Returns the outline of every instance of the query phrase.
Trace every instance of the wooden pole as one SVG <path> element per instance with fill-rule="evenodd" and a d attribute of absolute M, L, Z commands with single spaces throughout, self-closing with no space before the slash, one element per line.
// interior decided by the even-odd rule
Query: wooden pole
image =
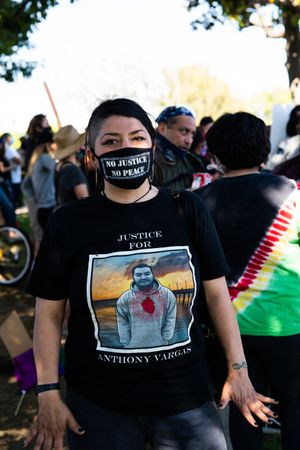
<path fill-rule="evenodd" d="M 46 82 L 43 82 L 45 89 L 52 107 L 54 113 L 56 118 L 57 124 L 59 129 L 61 128 L 61 124 L 59 116 L 56 108 L 50 91 Z"/>

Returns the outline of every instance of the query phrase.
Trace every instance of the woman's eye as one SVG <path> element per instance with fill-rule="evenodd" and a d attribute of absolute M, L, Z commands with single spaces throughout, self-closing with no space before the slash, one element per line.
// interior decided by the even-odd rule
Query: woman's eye
<path fill-rule="evenodd" d="M 118 142 L 117 141 L 116 139 L 109 139 L 105 140 L 103 143 L 102 141 L 102 145 L 106 145 L 111 146 L 109 145 L 114 145 Z"/>
<path fill-rule="evenodd" d="M 145 137 L 143 136 L 135 136 L 133 139 L 133 140 L 138 142 L 146 140 L 145 139 Z"/>

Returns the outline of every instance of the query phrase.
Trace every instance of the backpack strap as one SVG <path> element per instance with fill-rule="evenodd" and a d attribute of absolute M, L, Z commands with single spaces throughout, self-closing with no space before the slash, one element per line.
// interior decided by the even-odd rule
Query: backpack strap
<path fill-rule="evenodd" d="M 216 401 L 219 402 L 224 384 L 227 377 L 227 365 L 224 350 L 218 338 L 208 310 L 203 284 L 201 281 L 199 288 L 199 305 L 200 321 L 205 339 L 206 351 L 206 355 L 213 381 Z M 193 245 L 197 244 L 197 235 L 195 226 L 194 213 L 191 209 L 189 211 L 189 203 L 186 199 L 185 191 L 173 191 L 171 195 L 175 203 L 177 214 L 185 225 L 189 238 Z"/>
<path fill-rule="evenodd" d="M 189 202 L 185 200 L 187 199 L 186 191 L 175 191 L 171 193 L 171 196 L 174 201 L 176 208 L 177 214 L 181 220 L 184 225 L 189 239 L 195 249 L 199 248 L 198 243 L 198 234 L 195 225 L 196 221 L 194 215 L 194 211 L 190 208 L 189 210 Z M 215 334 L 209 312 L 207 306 L 206 298 L 203 284 L 201 281 L 199 288 L 199 302 L 201 314 L 201 321 L 204 331 L 205 337 L 215 337 Z"/>
<path fill-rule="evenodd" d="M 175 191 L 170 194 L 173 200 L 176 207 L 176 211 L 181 220 L 184 224 L 189 238 L 193 245 L 197 248 L 197 235 L 196 231 L 195 226 L 194 214 L 192 210 L 188 208 L 188 203 L 186 199 L 185 191 Z"/>

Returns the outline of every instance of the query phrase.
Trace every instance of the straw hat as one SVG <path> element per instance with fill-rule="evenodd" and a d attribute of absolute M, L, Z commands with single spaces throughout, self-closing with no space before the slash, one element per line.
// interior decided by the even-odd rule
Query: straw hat
<path fill-rule="evenodd" d="M 85 133 L 79 134 L 77 130 L 71 125 L 67 125 L 59 129 L 59 131 L 54 135 L 53 139 L 57 146 L 57 149 L 55 153 L 55 158 L 60 160 L 65 158 L 69 156 L 79 150 L 81 146 L 83 146 L 85 142 Z"/>

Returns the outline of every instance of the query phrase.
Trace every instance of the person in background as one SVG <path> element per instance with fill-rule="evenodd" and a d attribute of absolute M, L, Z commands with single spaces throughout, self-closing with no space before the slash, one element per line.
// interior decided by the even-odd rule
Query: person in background
<path fill-rule="evenodd" d="M 203 135 L 202 135 L 201 131 L 197 128 L 194 135 L 192 143 L 189 150 L 192 153 L 199 156 L 199 157 L 206 166 L 207 162 L 206 158 L 202 157 L 201 155 L 201 151 L 202 145 L 204 141 Z"/>
<path fill-rule="evenodd" d="M 11 163 L 8 159 L 6 155 L 6 152 L 5 145 L 2 139 L 0 139 L 0 186 L 11 203 L 13 204 L 14 193 L 13 192 L 11 181 L 11 172 L 15 167 L 15 163 Z"/>
<path fill-rule="evenodd" d="M 4 133 L 0 139 L 3 141 L 5 149 L 5 156 L 11 167 L 10 173 L 11 185 L 13 193 L 13 203 L 15 207 L 22 205 L 21 196 L 21 190 L 20 188 L 22 179 L 21 157 L 19 152 L 12 147 L 13 141 L 12 135 L 8 133 Z"/>
<path fill-rule="evenodd" d="M 277 165 L 273 168 L 272 173 L 278 175 L 283 175 L 287 177 L 296 181 L 300 181 L 300 154 L 292 158 L 287 160 Z"/>
<path fill-rule="evenodd" d="M 36 389 L 39 407 L 37 420 L 26 438 L 24 446 L 35 440 L 35 448 L 62 450 L 64 430 L 68 428 L 69 450 L 142 450 L 150 440 L 154 448 L 225 450 L 226 446 L 209 376 L 199 309 L 200 294 L 199 285 L 203 281 L 210 312 L 227 357 L 228 377 L 224 385 L 221 401 L 223 407 L 231 400 L 237 403 L 239 409 L 251 425 L 255 426 L 254 414 L 265 422 L 274 413 L 263 403 L 275 401 L 255 392 L 249 380 L 237 324 L 226 286 L 225 277 L 227 267 L 212 220 L 202 201 L 191 192 L 183 191 L 190 212 L 189 221 L 195 221 L 197 238 L 195 242 L 190 241 L 184 225 L 179 220 L 171 190 L 154 187 L 150 180 L 155 142 L 155 131 L 147 114 L 139 104 L 127 98 L 116 98 L 101 103 L 92 113 L 87 130 L 89 146 L 99 164 L 101 175 L 101 190 L 92 196 L 58 207 L 50 218 L 26 291 L 37 297 L 34 333 L 34 350 L 38 382 Z M 117 299 L 140 264 L 150 264 L 159 280 L 183 280 L 190 280 L 192 295 L 190 305 L 177 317 L 172 342 L 162 345 L 151 335 L 143 342 L 144 347 L 124 348 L 118 336 L 116 315 Z M 67 386 L 66 405 L 59 395 L 58 362 L 65 303 L 68 297 L 70 302 L 70 315 L 65 357 L 65 374 Z M 161 313 L 162 302 L 151 301 L 150 292 L 143 304 L 133 304 L 134 314 L 147 322 Z M 180 296 L 176 295 L 177 307 L 180 303 Z"/>
<path fill-rule="evenodd" d="M 87 181 L 89 194 L 92 195 L 99 191 L 98 181 L 100 177 L 99 171 L 99 167 L 98 163 L 95 159 L 90 149 L 85 145 L 83 149 L 82 147 L 79 155 L 80 165 L 81 169 L 85 175 Z"/>
<path fill-rule="evenodd" d="M 200 130 L 204 139 L 205 139 L 206 135 L 206 134 L 212 125 L 213 125 L 214 121 L 211 116 L 205 116 L 200 120 L 198 129 Z"/>
<path fill-rule="evenodd" d="M 300 105 L 296 105 L 292 110 L 289 115 L 289 119 L 286 126 L 286 136 L 288 137 L 279 143 L 277 151 L 269 157 L 267 166 L 271 171 L 276 166 L 295 157 L 299 155 L 300 151 Z"/>
<path fill-rule="evenodd" d="M 25 173 L 27 172 L 30 160 L 34 150 L 36 146 L 46 141 L 43 135 L 44 133 L 47 137 L 47 133 L 51 132 L 51 128 L 48 121 L 47 117 L 43 114 L 36 114 L 31 120 L 27 129 L 26 136 L 21 139 L 21 152 L 23 155 L 23 166 Z"/>
<path fill-rule="evenodd" d="M 13 205 L 0 185 L 0 225 L 16 226 L 16 217 L 14 207 Z"/>
<path fill-rule="evenodd" d="M 194 154 L 202 161 L 204 168 L 205 168 L 203 172 L 195 173 L 193 175 L 193 181 L 191 186 L 191 190 L 194 190 L 216 180 L 221 177 L 224 173 L 220 165 L 214 156 L 209 152 L 207 152 L 207 148 L 203 153 L 203 145 L 205 144 L 206 149 L 206 142 L 201 131 L 197 128 L 190 150 L 190 152 Z"/>
<path fill-rule="evenodd" d="M 55 182 L 56 200 L 58 206 L 69 202 L 88 197 L 89 193 L 88 189 L 87 180 L 80 166 L 82 158 L 82 149 L 85 142 L 86 135 L 85 133 L 79 134 L 77 130 L 71 125 L 64 126 L 54 136 L 54 141 L 56 145 L 55 158 L 56 162 L 54 182 Z M 67 301 L 65 307 L 65 313 L 63 325 L 63 333 L 67 336 L 67 324 L 70 312 L 69 301 Z"/>
<path fill-rule="evenodd" d="M 300 280 L 300 193 L 295 183 L 285 177 L 260 172 L 260 167 L 267 160 L 270 149 L 270 143 L 266 127 L 262 120 L 248 113 L 240 112 L 235 114 L 226 114 L 217 120 L 207 134 L 208 149 L 220 160 L 225 172 L 224 177 L 194 192 L 201 196 L 213 217 L 229 267 L 227 282 L 232 302 L 236 312 L 250 376 L 256 390 L 274 396 L 279 402 L 277 410 L 281 424 L 281 441 L 283 450 L 295 450 L 300 449 Z M 262 450 L 262 423 L 259 419 L 257 428 L 250 427 L 242 417 L 235 406 L 230 404 L 230 435 L 234 450 Z"/>
<path fill-rule="evenodd" d="M 32 240 L 34 257 L 36 257 L 39 248 L 43 233 L 43 231 L 40 225 L 37 218 L 37 207 L 36 198 L 33 186 L 32 181 L 31 175 L 27 172 L 21 184 L 21 190 L 23 194 L 24 202 L 28 210 L 28 214 L 31 228 L 32 232 Z"/>
<path fill-rule="evenodd" d="M 21 190 L 23 194 L 24 202 L 27 208 L 28 208 L 28 212 L 32 234 L 34 258 L 37 254 L 42 237 L 43 233 L 43 230 L 39 223 L 37 216 L 37 199 L 33 184 L 32 177 L 33 167 L 38 155 L 36 154 L 34 155 L 30 166 L 29 167 L 27 172 L 24 177 L 21 186 Z M 51 131 L 45 130 L 39 137 L 40 146 L 42 146 L 53 140 L 53 136 Z M 39 147 L 40 151 L 43 147 Z"/>
<path fill-rule="evenodd" d="M 55 172 L 55 181 L 57 204 L 60 205 L 68 202 L 87 197 L 89 195 L 86 177 L 79 166 L 80 162 L 78 157 L 80 154 L 81 149 L 85 142 L 85 133 L 79 134 L 75 128 L 71 125 L 64 126 L 54 136 L 54 141 L 57 147 L 55 154 L 55 158 L 57 161 Z"/>
<path fill-rule="evenodd" d="M 211 116 L 204 116 L 200 121 L 199 126 L 197 129 L 201 134 L 202 140 L 201 144 L 201 148 L 199 149 L 199 153 L 206 163 L 206 165 L 210 164 L 212 163 L 211 159 L 212 159 L 211 155 L 209 155 L 207 147 L 206 138 L 206 134 L 214 122 Z"/>
<path fill-rule="evenodd" d="M 197 172 L 205 172 L 205 167 L 200 158 L 189 151 L 192 144 L 196 130 L 195 120 L 194 115 L 191 110 L 183 106 L 171 106 L 164 109 L 156 119 L 158 124 L 156 138 L 156 152 L 154 157 L 153 184 L 160 187 L 167 187 L 173 190 L 183 189 L 191 187 L 193 180 L 193 174 Z"/>
<path fill-rule="evenodd" d="M 54 179 L 55 165 L 55 161 L 54 157 L 56 146 L 53 140 L 53 134 L 48 130 L 43 133 L 45 143 L 36 146 L 29 163 L 28 173 L 31 178 L 32 185 L 37 208 L 37 217 L 40 227 L 45 230 L 49 217 L 56 205 L 56 200 Z"/>

